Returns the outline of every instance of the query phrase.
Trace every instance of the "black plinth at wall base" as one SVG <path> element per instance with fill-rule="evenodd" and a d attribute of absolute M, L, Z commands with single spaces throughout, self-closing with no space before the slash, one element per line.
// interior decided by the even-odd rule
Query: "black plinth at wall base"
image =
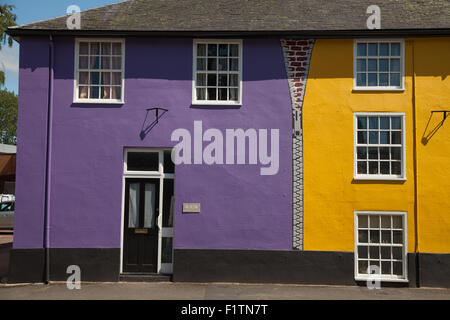
<path fill-rule="evenodd" d="M 67 273 L 67 267 L 71 265 L 79 266 L 81 271 L 81 281 L 118 281 L 119 277 L 120 261 L 120 248 L 52 248 L 50 251 L 50 281 L 66 281 L 70 274 Z M 43 282 L 45 278 L 45 253 L 43 248 L 37 249 L 12 249 L 10 255 L 10 262 L 8 278 L 8 283 L 32 283 Z"/>

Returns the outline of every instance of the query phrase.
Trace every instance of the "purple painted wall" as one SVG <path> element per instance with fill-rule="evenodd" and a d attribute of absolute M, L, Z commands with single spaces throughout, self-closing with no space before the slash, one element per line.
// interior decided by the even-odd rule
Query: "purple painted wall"
<path fill-rule="evenodd" d="M 73 104 L 74 40 L 69 38 L 55 38 L 55 66 L 53 135 L 51 176 L 51 223 L 50 237 L 51 247 L 59 248 L 120 247 L 122 193 L 123 147 L 170 147 L 174 145 L 170 140 L 172 131 L 178 128 L 185 128 L 193 132 L 193 120 L 202 120 L 204 130 L 211 127 L 220 129 L 223 133 L 228 128 L 280 129 L 280 170 L 275 176 L 260 176 L 260 165 L 181 165 L 176 168 L 175 189 L 175 248 L 260 249 L 290 250 L 292 246 L 292 173 L 291 104 L 281 48 L 278 40 L 261 40 L 249 39 L 243 41 L 243 106 L 238 108 L 191 106 L 192 82 L 192 39 L 154 39 L 130 38 L 126 39 L 125 86 L 125 105 Z M 47 111 L 48 61 L 48 40 L 39 41 L 23 38 L 21 42 L 17 179 L 17 203 L 14 248 L 42 248 L 43 235 L 45 152 L 45 131 Z M 147 107 L 157 106 L 169 109 L 160 122 L 143 140 L 139 137 Z M 201 202 L 201 214 L 181 214 L 182 202 Z"/>

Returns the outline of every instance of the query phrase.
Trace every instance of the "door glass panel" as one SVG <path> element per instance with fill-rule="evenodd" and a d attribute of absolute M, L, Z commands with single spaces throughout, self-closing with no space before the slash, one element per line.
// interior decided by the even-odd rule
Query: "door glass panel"
<path fill-rule="evenodd" d="M 161 263 L 172 263 L 172 254 L 173 242 L 173 238 L 164 237 L 166 238 L 162 238 L 162 256 Z"/>
<path fill-rule="evenodd" d="M 144 218 L 144 228 L 154 228 L 155 218 L 155 184 L 146 183 L 145 186 L 145 197 Z"/>
<path fill-rule="evenodd" d="M 159 171 L 159 154 L 156 152 L 127 152 L 127 171 Z"/>
<path fill-rule="evenodd" d="M 129 189 L 129 215 L 128 228 L 137 228 L 139 224 L 139 183 L 131 183 Z"/>
<path fill-rule="evenodd" d="M 164 151 L 164 172 L 167 173 L 174 173 L 175 166 L 173 162 L 172 163 L 171 154 L 171 150 L 168 150 Z"/>
<path fill-rule="evenodd" d="M 173 228 L 174 203 L 174 180 L 172 179 L 165 179 L 164 182 L 164 191 L 163 214 L 163 227 L 166 228 Z"/>

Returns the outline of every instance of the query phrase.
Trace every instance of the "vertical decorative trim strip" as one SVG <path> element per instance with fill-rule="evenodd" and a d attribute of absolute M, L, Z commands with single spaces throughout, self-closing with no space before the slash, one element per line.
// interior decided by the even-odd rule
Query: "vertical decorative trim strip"
<path fill-rule="evenodd" d="M 303 250 L 303 153 L 302 110 L 304 97 L 308 75 L 311 55 L 314 44 L 314 39 L 281 39 L 281 45 L 283 50 L 285 65 L 290 91 L 293 121 L 293 248 L 299 250 Z"/>

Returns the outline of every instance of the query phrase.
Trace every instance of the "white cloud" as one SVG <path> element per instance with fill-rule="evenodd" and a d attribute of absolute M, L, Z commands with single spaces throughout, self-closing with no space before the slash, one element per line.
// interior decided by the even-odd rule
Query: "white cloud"
<path fill-rule="evenodd" d="M 11 48 L 6 45 L 2 45 L 2 49 L 0 51 L 0 69 L 3 71 L 8 71 L 18 73 L 19 69 L 19 48 L 17 44 L 14 44 L 12 48 Z"/>

